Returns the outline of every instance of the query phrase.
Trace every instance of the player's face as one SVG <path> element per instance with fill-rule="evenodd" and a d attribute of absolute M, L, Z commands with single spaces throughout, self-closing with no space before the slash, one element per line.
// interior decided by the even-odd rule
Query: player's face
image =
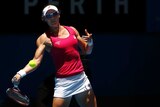
<path fill-rule="evenodd" d="M 46 14 L 45 19 L 48 25 L 50 26 L 54 26 L 59 25 L 59 17 L 60 17 L 59 13 L 54 10 L 49 10 Z"/>

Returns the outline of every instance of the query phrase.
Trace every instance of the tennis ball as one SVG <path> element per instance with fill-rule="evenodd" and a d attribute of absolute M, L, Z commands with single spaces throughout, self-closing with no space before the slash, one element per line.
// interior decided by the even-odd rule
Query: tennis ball
<path fill-rule="evenodd" d="M 33 68 L 36 67 L 36 63 L 35 60 L 30 60 L 29 62 L 29 66 Z"/>

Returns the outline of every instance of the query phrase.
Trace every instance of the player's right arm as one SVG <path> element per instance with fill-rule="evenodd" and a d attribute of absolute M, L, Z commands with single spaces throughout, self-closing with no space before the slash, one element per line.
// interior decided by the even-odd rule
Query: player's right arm
<path fill-rule="evenodd" d="M 35 52 L 34 57 L 33 56 L 32 61 L 33 59 L 36 65 L 35 67 L 31 67 L 28 62 L 25 67 L 16 73 L 16 74 L 12 79 L 13 84 L 17 84 L 18 85 L 21 78 L 37 69 L 39 66 L 42 60 L 46 46 L 45 44 L 44 44 L 47 38 L 45 34 L 42 34 L 36 41 L 37 48 Z"/>

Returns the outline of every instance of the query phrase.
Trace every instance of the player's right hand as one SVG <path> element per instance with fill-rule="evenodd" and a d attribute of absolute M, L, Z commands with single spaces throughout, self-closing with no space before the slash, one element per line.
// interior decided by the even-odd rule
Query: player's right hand
<path fill-rule="evenodd" d="M 11 79 L 13 80 L 11 80 L 14 86 L 18 86 L 20 82 L 21 77 L 18 73 Z"/>

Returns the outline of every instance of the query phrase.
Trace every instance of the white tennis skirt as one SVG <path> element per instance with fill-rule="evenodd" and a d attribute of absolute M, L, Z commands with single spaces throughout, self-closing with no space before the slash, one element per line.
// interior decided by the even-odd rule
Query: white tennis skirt
<path fill-rule="evenodd" d="M 89 80 L 88 79 L 88 78 L 85 73 L 86 72 L 81 72 L 83 73 L 77 74 L 77 75 L 64 78 L 55 78 L 55 82 L 54 95 L 52 96 L 57 97 L 63 98 L 70 97 L 76 94 L 89 90 L 92 88 Z"/>

